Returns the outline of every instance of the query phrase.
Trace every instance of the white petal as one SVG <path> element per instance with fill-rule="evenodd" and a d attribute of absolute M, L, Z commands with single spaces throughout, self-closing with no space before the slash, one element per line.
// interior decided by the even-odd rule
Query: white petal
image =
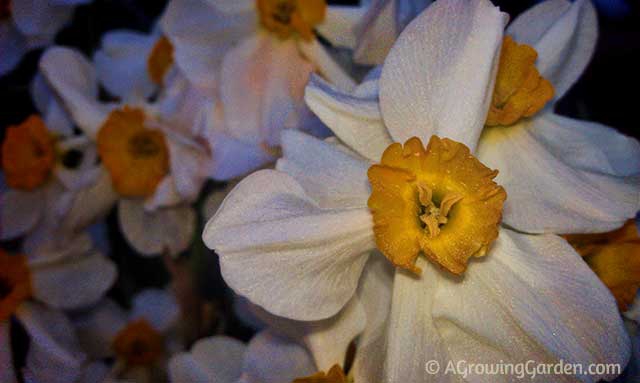
<path fill-rule="evenodd" d="M 170 157 L 171 176 L 173 177 L 177 191 L 185 201 L 193 201 L 197 198 L 204 183 L 208 175 L 210 159 L 210 155 L 204 147 L 193 140 L 180 136 L 167 135 L 169 138 L 168 142 Z"/>
<path fill-rule="evenodd" d="M 395 21 L 395 9 L 396 1 L 392 0 L 380 0 L 378 1 L 373 1 L 366 14 L 357 27 L 356 25 L 357 45 L 354 51 L 354 61 L 360 64 L 367 65 L 375 65 L 383 63 L 388 53 L 400 32 L 397 28 Z"/>
<path fill-rule="evenodd" d="M 76 383 L 105 383 L 108 376 L 110 372 L 110 369 L 105 362 L 97 361 L 99 362 L 92 362 L 82 368 L 82 374 Z"/>
<path fill-rule="evenodd" d="M 174 296 L 168 291 L 157 289 L 145 289 L 136 295 L 133 300 L 133 306 L 131 316 L 132 320 L 140 318 L 147 320 L 154 328 L 160 332 L 166 332 L 176 324 L 180 315 L 179 308 Z"/>
<path fill-rule="evenodd" d="M 275 157 L 258 144 L 244 142 L 229 135 L 212 129 L 208 132 L 209 140 L 211 144 L 212 160 L 211 178 L 223 181 L 245 175 L 267 164 L 275 161 Z"/>
<path fill-rule="evenodd" d="M 136 200 L 123 199 L 119 201 L 118 216 L 120 227 L 127 241 L 140 253 L 145 256 L 154 256 L 159 255 L 165 251 L 172 255 L 176 255 L 185 250 L 190 245 L 196 225 L 196 214 L 190 206 L 181 206 L 159 209 L 155 211 L 146 211 L 142 202 Z"/>
<path fill-rule="evenodd" d="M 371 193 L 367 173 L 370 163 L 362 158 L 355 157 L 343 151 L 339 147 L 294 130 L 285 130 L 282 137 L 283 157 L 277 162 L 276 169 L 294 177 L 296 180 L 321 208 L 337 209 L 342 208 L 362 208 L 367 205 L 367 201 Z"/>
<path fill-rule="evenodd" d="M 22 251 L 27 255 L 30 268 L 35 269 L 47 265 L 70 259 L 87 254 L 94 247 L 90 236 L 85 232 L 75 233 L 71 233 L 52 228 L 47 225 L 39 225 L 37 229 L 25 237 L 22 246 Z"/>
<path fill-rule="evenodd" d="M 16 314 L 30 337 L 30 343 L 25 368 L 34 379 L 38 382 L 64 383 L 73 382 L 80 374 L 81 366 L 85 360 L 85 356 L 81 351 L 74 332 L 74 328 L 65 315 L 60 312 L 46 308 L 37 304 L 28 302 L 21 305 Z"/>
<path fill-rule="evenodd" d="M 445 0 L 436 2 L 420 15 L 402 32 L 385 61 L 380 80 L 380 105 L 384 121 L 394 141 L 403 142 L 416 135 L 425 143 L 435 134 L 441 137 L 447 137 L 465 144 L 473 151 L 483 128 L 492 94 L 506 14 L 502 13 L 487 0 Z"/>
<path fill-rule="evenodd" d="M 152 196 L 145 199 L 144 204 L 145 211 L 153 211 L 160 208 L 165 208 L 175 206 L 183 202 L 183 197 L 178 191 L 174 177 L 171 175 L 166 175 L 157 186 Z"/>
<path fill-rule="evenodd" d="M 508 197 L 505 204 L 504 222 L 517 229 L 528 232 L 575 233 L 599 232 L 612 230 L 620 226 L 629 218 L 633 218 L 640 207 L 640 146 L 635 139 L 623 136 L 611 129 L 598 124 L 588 123 L 552 115 L 545 115 L 506 129 L 490 128 L 484 132 L 478 150 L 478 157 L 485 165 L 500 170 L 496 181 L 505 187 Z"/>
<path fill-rule="evenodd" d="M 2 55 L 2 60 L 0 60 L 0 76 L 2 76 L 13 70 L 20 61 L 27 50 L 27 44 L 25 38 L 18 30 L 11 20 L 0 21 L 0 52 Z"/>
<path fill-rule="evenodd" d="M 227 197 L 216 215 L 208 222 L 203 234 L 205 243 L 219 254 L 222 272 L 227 283 L 237 292 L 276 315 L 301 320 L 317 320 L 327 318 L 341 309 L 351 297 L 356 289 L 360 274 L 368 256 L 367 250 L 374 247 L 370 212 L 366 208 L 337 210 L 323 209 L 306 194 L 300 185 L 291 177 L 278 171 L 262 170 L 244 179 Z"/>
<path fill-rule="evenodd" d="M 115 281 L 117 274 L 116 266 L 109 260 L 98 253 L 94 253 L 60 263 L 39 267 L 32 271 L 32 282 L 33 294 L 35 298 L 55 308 L 72 309 L 85 307 L 95 303 L 102 298 Z"/>
<path fill-rule="evenodd" d="M 554 235 L 536 236 L 520 234 L 505 229 L 485 258 L 472 261 L 463 277 L 456 278 L 422 260 L 425 272 L 420 279 L 400 272 L 396 276 L 390 327 L 395 330 L 390 333 L 387 364 L 387 379 L 393 381 L 428 381 L 433 377 L 424 372 L 424 366 L 406 369 L 408 360 L 423 362 L 434 359 L 445 361 L 476 363 L 520 363 L 532 360 L 536 363 L 556 363 L 561 359 L 566 364 L 581 364 L 585 368 L 592 363 L 618 363 L 624 366 L 629 356 L 630 344 L 612 296 L 575 251 L 562 239 Z M 613 379 L 611 375 L 586 375 L 582 376 L 554 375 L 554 382 L 592 382 Z M 492 376 L 492 381 L 511 382 L 515 376 Z M 532 381 L 547 382 L 549 376 L 539 376 Z M 483 377 L 471 375 L 467 381 L 482 381 Z"/>
<path fill-rule="evenodd" d="M 98 79 L 111 94 L 125 100 L 148 97 L 155 90 L 155 86 L 149 77 L 147 69 L 147 59 L 159 36 L 149 35 L 134 31 L 122 30 L 116 30 L 105 33 L 102 38 L 101 47 L 95 54 L 93 58 Z"/>
<path fill-rule="evenodd" d="M 305 92 L 305 100 L 310 109 L 344 142 L 351 148 L 372 161 L 379 161 L 382 153 L 392 142 L 382 119 L 380 112 L 377 91 L 377 81 L 373 81 L 362 84 L 353 92 L 343 92 L 332 86 L 316 76 L 312 76 Z M 362 95 L 357 94 L 359 89 L 363 93 L 366 89 L 366 94 Z"/>
<path fill-rule="evenodd" d="M 176 63 L 192 83 L 205 87 L 212 87 L 216 84 L 219 66 L 225 53 L 236 43 L 253 33 L 258 25 L 255 9 L 245 9 L 246 1 L 236 3 L 243 6 L 238 9 L 231 9 L 227 3 L 202 0 L 177 0 L 170 2 L 161 20 L 162 29 L 171 42 L 174 48 L 174 56 Z"/>
<path fill-rule="evenodd" d="M 55 47 L 47 50 L 40 60 L 40 70 L 45 76 L 49 83 L 60 97 L 76 123 L 88 136 L 94 138 L 113 105 L 101 104 L 97 99 L 98 87 L 95 70 L 88 61 L 81 53 L 69 48 Z"/>
<path fill-rule="evenodd" d="M 355 381 L 372 382 L 382 382 L 385 353 L 380 351 L 386 347 L 387 323 L 390 311 L 393 286 L 394 267 L 378 252 L 372 256 L 364 270 L 360 285 L 357 292 L 358 297 L 366 313 L 366 326 L 357 343 L 357 350 L 351 373 Z"/>
<path fill-rule="evenodd" d="M 579 0 L 572 2 L 565 0 L 547 0 L 529 9 L 514 20 L 507 30 L 508 34 L 512 35 L 518 43 L 530 45 L 539 53 L 536 65 L 542 76 L 551 81 L 555 89 L 555 100 L 561 98 L 568 89 L 575 83 L 586 67 L 594 52 L 598 35 L 597 19 L 595 9 L 589 0 Z"/>
<path fill-rule="evenodd" d="M 44 207 L 43 194 L 43 189 L 38 189 L 31 191 L 22 191 L 10 189 L 3 190 L 0 196 L 0 239 L 5 240 L 18 237 L 24 234 L 33 228 L 42 217 Z"/>
<path fill-rule="evenodd" d="M 316 71 L 331 83 L 344 90 L 350 90 L 354 88 L 356 84 L 355 82 L 347 73 L 331 56 L 323 46 L 319 43 L 317 39 L 314 39 L 310 42 L 306 42 L 300 41 L 298 45 L 302 53 L 310 62 L 314 64 Z"/>
<path fill-rule="evenodd" d="M 356 36 L 354 32 L 354 27 L 364 15 L 367 9 L 362 6 L 358 7 L 333 5 L 327 7 L 324 21 L 316 27 L 317 31 L 334 46 L 354 49 L 356 43 Z"/>
<path fill-rule="evenodd" d="M 14 371 L 10 334 L 10 325 L 9 321 L 0 322 L 0 382 L 5 383 L 12 383 L 16 382 Z"/>
<path fill-rule="evenodd" d="M 64 139 L 58 141 L 56 148 L 59 152 L 64 153 L 71 150 L 78 151 L 82 156 L 79 163 L 75 167 L 71 168 L 67 167 L 59 160 L 54 169 L 55 175 L 62 184 L 69 190 L 76 191 L 93 186 L 98 181 L 102 171 L 101 167 L 97 165 L 98 159 L 97 148 L 90 139 L 82 134 L 81 136 L 74 136 Z M 50 108 L 50 110 L 58 110 L 58 108 Z"/>
<path fill-rule="evenodd" d="M 98 304 L 89 312 L 73 317 L 73 321 L 79 341 L 85 351 L 90 357 L 98 359 L 113 356 L 112 344 L 116 336 L 122 329 L 126 327 L 128 320 L 128 315 L 123 309 L 110 299 L 105 299 Z"/>
<path fill-rule="evenodd" d="M 281 41 L 265 32 L 245 40 L 227 53 L 222 64 L 220 83 L 220 98 L 223 105 L 225 130 L 238 139 L 260 145 L 275 146 L 279 145 L 280 131 L 285 127 L 297 127 L 302 109 L 306 108 L 303 100 L 304 88 L 313 69 L 312 64 L 302 57 L 295 42 L 291 40 Z"/>
<path fill-rule="evenodd" d="M 290 382 L 299 377 L 309 376 L 317 371 L 312 359 L 306 350 L 298 344 L 279 337 L 270 331 L 263 331 L 255 336 L 249 344 L 245 357 L 243 368 L 243 372 L 244 382 L 259 383 L 275 383 Z"/>
<path fill-rule="evenodd" d="M 54 4 L 47 0 L 21 0 L 12 3 L 12 9 L 11 10 L 13 19 L 17 26 L 23 34 L 34 36 L 45 36 L 53 39 L 53 35 L 65 24 L 70 20 L 73 13 L 73 8 Z"/>
<path fill-rule="evenodd" d="M 240 377 L 246 346 L 238 340 L 224 336 L 216 336 L 208 338 L 200 339 L 193 347 L 191 352 L 178 354 L 172 357 L 169 363 L 169 372 L 172 383 L 203 383 L 207 382 L 216 383 L 234 383 Z"/>

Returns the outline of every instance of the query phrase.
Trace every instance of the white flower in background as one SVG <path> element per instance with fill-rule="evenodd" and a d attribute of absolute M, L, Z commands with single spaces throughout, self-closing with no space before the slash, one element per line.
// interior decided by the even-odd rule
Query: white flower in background
<path fill-rule="evenodd" d="M 509 196 L 505 204 L 504 223 L 519 230 L 534 233 L 580 233 L 609 231 L 621 226 L 640 209 L 640 146 L 635 139 L 617 133 L 614 129 L 595 123 L 571 119 L 553 113 L 554 104 L 580 76 L 593 53 L 597 37 L 596 15 L 589 1 L 546 1 L 524 13 L 509 25 L 500 70 L 495 82 L 501 38 L 475 42 L 469 33 L 455 38 L 451 35 L 465 22 L 453 19 L 448 27 L 438 20 L 435 11 L 427 12 L 404 33 L 392 50 L 383 67 L 375 72 L 372 79 L 354 93 L 344 93 L 315 78 L 307 89 L 306 99 L 310 107 L 337 136 L 369 159 L 377 161 L 385 147 L 394 141 L 403 142 L 414 135 L 426 142 L 433 133 L 465 143 L 482 163 L 499 170 L 496 181 L 505 187 Z M 548 84 L 556 90 L 552 102 L 542 108 L 549 96 Z M 546 81 L 536 81 L 539 75 Z"/>
<path fill-rule="evenodd" d="M 311 375 L 317 371 L 309 354 L 304 348 L 296 343 L 281 337 L 268 329 L 259 333 L 246 345 L 235 339 L 223 336 L 216 336 L 199 340 L 193 347 L 191 351 L 174 355 L 169 363 L 170 381 L 174 383 L 275 383 L 290 382 L 297 378 Z"/>
<path fill-rule="evenodd" d="M 131 312 L 127 312 L 111 300 L 105 299 L 89 312 L 73 316 L 72 320 L 82 348 L 89 357 L 97 359 L 112 357 L 116 359 L 109 375 L 113 379 L 133 379 L 138 382 L 152 382 L 157 369 L 162 369 L 166 360 L 178 347 L 171 335 L 176 328 L 179 317 L 179 309 L 173 295 L 167 291 L 156 289 L 146 289 L 134 296 Z"/>
<path fill-rule="evenodd" d="M 97 100 L 98 86 L 94 69 L 82 55 L 68 48 L 50 48 L 42 57 L 40 66 L 47 80 L 60 97 L 76 123 L 87 135 L 96 141 L 102 164 L 110 176 L 114 188 L 119 196 L 118 213 L 121 229 L 129 243 L 143 255 L 157 255 L 165 251 L 176 254 L 186 249 L 190 243 L 195 226 L 195 213 L 189 204 L 197 198 L 207 178 L 234 172 L 235 168 L 244 164 L 230 161 L 224 156 L 232 155 L 233 147 L 222 148 L 223 140 L 211 144 L 208 126 L 210 101 L 184 80 L 175 80 L 168 89 L 164 89 L 157 102 L 149 103 L 144 100 L 125 97 L 128 101 L 117 103 L 102 103 Z"/>
<path fill-rule="evenodd" d="M 477 363 L 538 361 L 542 363 L 627 363 L 631 346 L 612 296 L 575 251 L 564 240 L 552 234 L 528 235 L 499 226 L 505 192 L 492 180 L 497 174 L 472 155 L 492 102 L 498 100 L 489 116 L 501 120 L 534 115 L 554 93 L 531 62 L 530 48 L 515 46 L 514 78 L 525 77 L 504 101 L 500 99 L 506 79 L 497 73 L 506 17 L 487 1 L 442 0 L 435 3 L 406 28 L 391 51 L 383 67 L 351 94 L 332 93 L 338 101 L 317 103 L 331 112 L 317 112 L 350 149 L 289 131 L 283 134 L 283 156 L 274 170 L 259 171 L 240 182 L 208 224 L 202 239 L 219 254 L 223 276 L 232 289 L 274 314 L 300 320 L 317 320 L 333 316 L 352 298 L 370 251 L 377 248 L 397 267 L 389 317 L 380 352 L 384 361 L 369 381 L 407 382 L 448 381 L 449 377 L 428 375 L 422 364 L 429 360 Z M 511 161 L 491 165 L 507 167 L 508 177 L 498 178 L 509 194 L 504 223 L 533 231 L 588 232 L 619 226 L 637 210 L 638 187 L 629 175 L 638 152 L 637 142 L 600 127 L 600 140 L 620 142 L 614 153 L 590 145 L 590 153 L 575 151 L 590 141 L 559 127 L 557 145 L 571 153 L 571 159 L 553 166 L 578 172 L 583 190 L 576 190 L 559 177 L 554 167 L 545 168 L 554 178 L 550 180 L 543 174 L 510 171 L 509 164 L 537 165 L 557 158 L 545 152 L 523 163 L 519 159 L 537 152 L 532 144 L 519 146 Z M 552 81 L 558 95 L 568 86 L 562 73 L 575 80 L 578 63 L 570 53 L 584 53 L 584 40 L 560 38 L 573 27 L 590 29 L 592 10 L 586 2 L 569 3 L 554 1 L 534 8 L 522 17 L 529 18 L 543 10 L 556 10 L 538 31 L 557 34 L 543 42 L 554 45 L 571 58 L 553 62 L 554 73 L 546 73 L 543 57 L 559 50 L 538 45 L 540 73 Z M 514 184 L 538 192 L 534 199 L 521 199 Z M 594 191 L 596 180 L 607 182 L 608 199 Z M 494 127 L 500 133 L 521 130 L 519 125 Z M 583 381 L 611 379 L 613 375 L 577 377 Z M 380 107 L 377 101 L 376 73 L 380 73 Z M 600 202 L 608 216 L 593 214 Z M 553 204 L 557 197 L 567 201 L 564 209 Z M 593 170 L 609 168 L 610 177 Z M 575 198 L 585 198 L 584 204 L 574 204 Z M 512 45 L 503 51 L 510 58 Z M 543 25 L 539 20 L 525 25 Z M 538 121 L 538 116 L 520 122 Z M 492 101 L 494 83 L 498 84 Z"/>
<path fill-rule="evenodd" d="M 0 76 L 9 72 L 18 64 L 22 57 L 28 50 L 45 46 L 51 42 L 56 34 L 72 17 L 74 8 L 78 5 L 90 2 L 90 0 L 0 0 L 0 58 Z"/>
<path fill-rule="evenodd" d="M 13 255 L 0 249 L 0 382 L 15 382 L 9 336 L 11 318 L 15 318 L 25 329 L 30 339 L 25 370 L 38 382 L 72 382 L 80 377 L 86 358 L 80 349 L 72 326 L 59 310 L 72 310 L 87 307 L 100 300 L 115 281 L 117 272 L 113 263 L 92 248 L 92 244 L 86 235 L 65 242 L 66 246 L 57 253 L 43 254 L 37 256 Z"/>
<path fill-rule="evenodd" d="M 169 3 L 161 21 L 162 29 L 173 46 L 175 63 L 181 72 L 196 86 L 207 89 L 219 103 L 220 119 L 216 128 L 235 139 L 244 152 L 263 152 L 262 162 L 255 162 L 250 171 L 276 159 L 281 129 L 286 128 L 304 129 L 316 132 L 321 128 L 304 103 L 304 88 L 311 73 L 318 73 L 332 83 L 348 90 L 355 84 L 334 61 L 315 37 L 314 28 L 322 29 L 323 22 L 337 21 L 333 25 L 339 25 L 345 7 L 328 7 L 324 0 L 292 0 L 284 1 L 262 0 L 227 0 L 214 2 L 203 0 L 174 0 Z"/>

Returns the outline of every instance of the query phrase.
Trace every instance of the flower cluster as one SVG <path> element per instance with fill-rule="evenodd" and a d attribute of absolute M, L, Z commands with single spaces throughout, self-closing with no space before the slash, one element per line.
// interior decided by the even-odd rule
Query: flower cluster
<path fill-rule="evenodd" d="M 640 239 L 636 217 L 640 204 L 640 142 L 607 126 L 559 115 L 554 107 L 581 76 L 595 50 L 598 35 L 596 10 L 589 0 L 544 0 L 513 19 L 488 0 L 373 0 L 347 6 L 321 0 L 170 0 L 147 33 L 116 28 L 103 34 L 95 52 L 53 41 L 56 35 L 89 0 L 0 0 L 0 76 L 11 73 L 29 49 L 41 48 L 29 88 L 34 113 L 1 128 L 0 165 L 0 382 L 365 383 L 487 381 L 484 376 L 453 377 L 424 369 L 425 363 L 514 364 L 628 365 L 628 380 L 640 377 L 640 303 L 635 302 L 640 283 Z M 593 382 L 616 379 L 615 368 L 594 375 L 535 377 L 538 382 Z M 516 378 L 504 375 L 491 380 L 509 382 Z"/>

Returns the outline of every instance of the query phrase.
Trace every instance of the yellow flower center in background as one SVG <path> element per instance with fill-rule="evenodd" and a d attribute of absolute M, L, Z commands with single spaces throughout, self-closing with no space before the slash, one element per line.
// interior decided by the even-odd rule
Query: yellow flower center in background
<path fill-rule="evenodd" d="M 162 85 L 163 83 L 164 77 L 173 64 L 174 60 L 173 55 L 174 49 L 170 41 L 163 35 L 155 44 L 147 60 L 147 69 L 150 77 L 153 82 L 158 85 Z"/>
<path fill-rule="evenodd" d="M 294 379 L 293 383 L 348 383 L 352 381 L 346 377 L 341 367 L 337 365 L 332 366 L 328 373 L 320 372 L 308 377 Z"/>
<path fill-rule="evenodd" d="M 6 182 L 10 187 L 25 190 L 32 190 L 45 183 L 54 167 L 56 158 L 55 147 L 55 139 L 47 129 L 42 119 L 36 115 L 32 115 L 19 125 L 7 127 L 6 136 L 2 146 L 2 168 L 5 173 Z"/>
<path fill-rule="evenodd" d="M 147 366 L 152 364 L 159 359 L 164 350 L 162 335 L 157 332 L 146 320 L 140 319 L 130 323 L 117 334 L 113 342 L 112 347 L 117 356 L 128 363 L 131 366 Z"/>
<path fill-rule="evenodd" d="M 432 136 L 426 149 L 418 137 L 411 138 L 403 145 L 395 142 L 384 151 L 380 164 L 369 167 L 368 175 L 372 190 L 368 205 L 373 215 L 375 239 L 378 249 L 395 265 L 418 274 L 422 271 L 414 264 L 420 252 L 454 274 L 461 274 L 466 270 L 468 259 L 473 256 L 483 256 L 497 236 L 506 194 L 503 188 L 492 181 L 498 172 L 485 166 L 473 156 L 465 145 L 451 140 Z"/>
<path fill-rule="evenodd" d="M 620 311 L 626 311 L 633 302 L 640 285 L 640 239 L 637 226 L 633 220 L 629 220 L 622 228 L 608 233 L 597 234 L 569 235 L 565 237 L 609 289 L 616 299 Z"/>
<path fill-rule="evenodd" d="M 543 108 L 547 102 L 553 98 L 554 89 L 551 83 L 542 77 L 534 65 L 537 58 L 537 52 L 530 46 L 517 44 L 511 37 L 506 36 L 503 42 L 498 71 L 490 110 L 485 125 L 490 126 L 500 125 L 505 126 L 512 125 L 522 118 L 532 116 Z"/>
<path fill-rule="evenodd" d="M 0 21 L 7 19 L 11 16 L 12 12 L 11 11 L 11 0 L 0 0 Z"/>
<path fill-rule="evenodd" d="M 259 14 L 259 18 L 261 25 L 269 31 L 275 34 L 280 38 L 285 39 L 297 34 L 307 41 L 313 39 L 313 27 L 324 20 L 327 5 L 325 0 L 257 0 L 257 7 Z"/>
<path fill-rule="evenodd" d="M 31 296 L 31 279 L 26 257 L 22 255 L 11 255 L 0 248 L 0 322 L 7 320 L 15 311 L 20 304 Z"/>
<path fill-rule="evenodd" d="M 127 107 L 122 109 L 114 110 L 109 116 L 99 131 L 97 139 L 98 151 L 105 167 L 109 171 L 114 187 L 119 194 L 126 197 L 146 197 L 152 195 L 160 181 L 169 173 L 169 153 L 164 134 L 157 130 L 146 128 L 144 124 L 145 116 L 143 110 Z"/>

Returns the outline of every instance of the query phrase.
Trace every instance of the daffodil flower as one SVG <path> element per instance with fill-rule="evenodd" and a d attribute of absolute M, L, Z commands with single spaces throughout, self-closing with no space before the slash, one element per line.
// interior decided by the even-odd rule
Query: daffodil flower
<path fill-rule="evenodd" d="M 178 79 L 165 88 L 157 101 L 152 103 L 133 97 L 125 97 L 121 103 L 102 103 L 97 100 L 97 83 L 95 69 L 80 53 L 67 48 L 56 47 L 48 50 L 42 57 L 40 66 L 48 82 L 52 86 L 79 127 L 96 143 L 103 166 L 109 174 L 113 188 L 119 197 L 118 214 L 121 228 L 129 243 L 143 255 L 156 255 L 165 251 L 175 255 L 188 247 L 195 227 L 195 214 L 189 204 L 195 200 L 207 178 L 222 178 L 237 175 L 238 169 L 255 160 L 250 153 L 239 151 L 243 158 L 234 163 L 239 149 L 209 129 L 210 120 L 214 118 L 210 100 L 183 79 Z"/>
<path fill-rule="evenodd" d="M 70 20 L 77 5 L 88 3 L 90 0 L 38 0 L 32 1 L 10 0 L 1 0 L 0 5 L 0 58 L 0 77 L 14 68 L 28 50 L 42 47 L 50 44 L 57 32 Z"/>
<path fill-rule="evenodd" d="M 393 141 L 402 142 L 415 135 L 426 142 L 433 134 L 463 142 L 485 165 L 500 170 L 496 179 L 508 192 L 503 219 L 507 225 L 528 233 L 587 233 L 608 231 L 618 228 L 640 208 L 639 178 L 640 146 L 637 141 L 601 124 L 571 119 L 554 113 L 554 104 L 580 76 L 594 51 L 597 35 L 596 15 L 590 1 L 565 1 L 546 1 L 525 12 L 507 27 L 503 45 L 502 26 L 497 24 L 486 31 L 481 40 L 474 40 L 477 32 L 457 33 L 463 23 L 481 23 L 478 17 L 452 18 L 448 27 L 440 19 L 448 10 L 439 6 L 421 15 L 401 36 L 384 63 L 356 92 L 344 93 L 315 78 L 307 88 L 306 99 L 310 107 L 336 135 L 370 160 L 378 160 L 383 150 Z"/>
<path fill-rule="evenodd" d="M 162 29 L 173 46 L 175 65 L 194 85 L 207 89 L 218 99 L 221 116 L 218 128 L 248 147 L 270 155 L 263 162 L 254 164 L 253 170 L 277 157 L 280 131 L 284 128 L 306 129 L 312 131 L 319 129 L 319 125 L 303 102 L 304 88 L 311 73 L 318 73 L 332 83 L 347 89 L 355 84 L 335 62 L 315 37 L 314 28 L 320 30 L 325 20 L 333 19 L 334 9 L 327 6 L 324 0 L 258 0 L 229 0 L 212 2 L 203 0 L 174 0 L 169 3 L 161 21 Z M 345 8 L 340 6 L 339 13 Z"/>
<path fill-rule="evenodd" d="M 146 381 L 150 382 L 149 377 L 153 368 L 160 368 L 168 355 L 175 351 L 178 345 L 172 344 L 171 332 L 176 328 L 179 316 L 178 306 L 173 295 L 166 291 L 157 289 L 146 289 L 134 296 L 131 312 L 127 312 L 111 300 L 105 299 L 88 312 L 76 314 L 71 318 L 81 346 L 88 356 L 95 359 L 114 357 L 116 361 L 109 374 L 112 379 L 125 378 L 129 376 L 141 376 Z"/>
<path fill-rule="evenodd" d="M 506 16 L 487 1 L 439 0 L 405 29 L 382 67 L 350 95 L 337 95 L 341 110 L 320 114 L 348 147 L 325 142 L 289 130 L 283 134 L 283 157 L 273 170 L 262 170 L 246 178 L 231 192 L 203 232 L 204 242 L 219 254 L 222 273 L 228 284 L 237 292 L 274 314 L 300 320 L 316 320 L 332 316 L 352 298 L 368 257 L 384 255 L 396 268 L 390 311 L 380 338 L 383 365 L 369 381 L 394 382 L 448 381 L 448 375 L 430 376 L 423 366 L 424 361 L 480 363 L 538 361 L 542 363 L 627 363 L 631 346 L 612 296 L 568 243 L 554 234 L 528 235 L 500 225 L 505 199 L 509 203 L 514 182 L 541 191 L 535 200 L 504 205 L 505 224 L 512 225 L 517 218 L 535 227 L 538 211 L 546 206 L 543 230 L 558 227 L 570 231 L 585 227 L 587 219 L 563 226 L 576 218 L 560 207 L 549 209 L 555 197 L 575 199 L 575 192 L 547 196 L 535 176 L 510 172 L 505 182 L 474 153 L 491 104 L 496 75 Z M 525 46 L 516 88 L 496 112 L 503 119 L 516 109 L 523 116 L 536 113 L 530 107 L 549 97 L 548 86 L 531 63 L 531 51 Z M 614 219 L 622 220 L 637 202 L 637 186 L 627 181 L 621 187 L 627 197 L 606 202 L 616 211 L 626 211 Z M 583 2 L 570 3 L 552 2 L 576 18 L 590 6 Z M 635 155 L 636 142 L 616 135 L 622 142 L 620 159 Z M 541 31 L 556 31 L 557 20 L 554 16 Z M 593 231 L 613 224 L 612 220 L 586 226 Z M 588 381 L 614 378 L 607 374 L 578 378 Z M 523 210 L 519 203 L 535 203 L 538 210 Z M 564 180 L 543 182 L 551 190 Z M 518 126 L 499 126 L 491 129 L 517 130 Z M 573 155 L 574 164 L 590 158 Z M 518 156 L 530 153 L 523 147 Z M 380 85 L 380 106 L 376 101 Z M 351 120 L 354 124 L 335 123 Z"/>
<path fill-rule="evenodd" d="M 218 336 L 202 339 L 195 343 L 190 352 L 175 354 L 169 362 L 170 381 L 176 383 L 201 383 L 205 382 L 228 383 L 273 383 L 290 382 L 299 377 L 307 376 L 317 372 L 313 361 L 305 348 L 294 342 L 278 335 L 274 331 L 265 330 L 253 337 L 249 344 L 245 345 L 238 340 L 223 336 Z"/>

